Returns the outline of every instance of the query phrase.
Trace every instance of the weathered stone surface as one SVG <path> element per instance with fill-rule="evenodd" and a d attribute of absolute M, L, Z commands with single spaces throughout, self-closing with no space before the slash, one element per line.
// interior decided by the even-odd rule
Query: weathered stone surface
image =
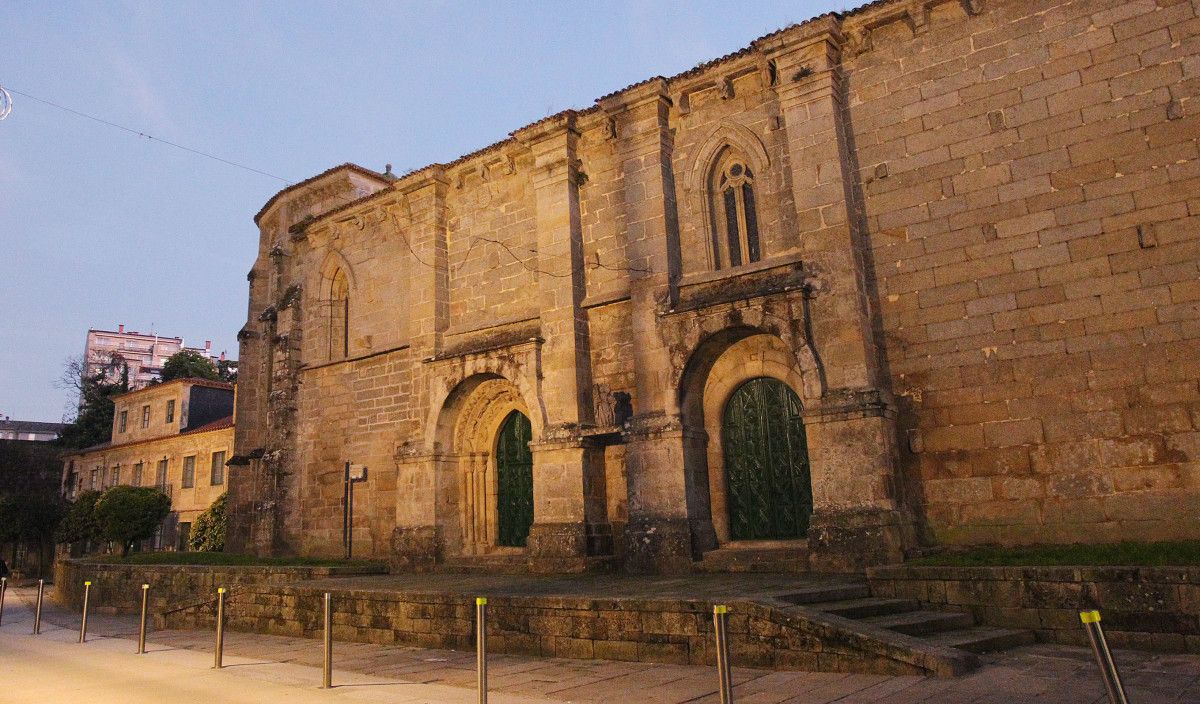
<path fill-rule="evenodd" d="M 1177 652 L 1193 652 L 1200 632 L 1200 569 L 1193 567 L 976 567 L 892 566 L 867 570 L 873 595 L 910 598 L 935 606 L 949 605 L 969 609 L 980 623 L 1010 628 L 1019 627 L 1035 631 L 1041 641 L 1086 645 L 1087 637 L 1079 622 L 1079 611 L 1100 609 L 1107 638 L 1120 646 Z"/>
<path fill-rule="evenodd" d="M 510 138 L 455 160 L 392 177 L 347 164 L 281 191 L 259 213 L 260 240 L 242 343 L 236 454 L 255 459 L 231 476 L 231 546 L 260 553 L 334 555 L 341 549 L 341 466 L 351 460 L 373 471 L 354 499 L 354 550 L 407 568 L 499 556 L 543 570 L 578 569 L 602 557 L 639 571 L 680 571 L 732 541 L 723 420 L 733 390 L 764 375 L 787 384 L 801 402 L 811 480 L 813 525 L 808 543 L 814 566 L 836 569 L 895 561 L 919 543 L 1000 544 L 1196 538 L 1200 357 L 1195 50 L 1196 3 L 1124 3 L 1066 0 L 913 3 L 885 0 L 842 15 L 830 13 L 757 39 L 746 49 L 671 78 L 650 79 L 517 130 Z M 526 545 L 498 543 L 497 429 L 512 411 L 530 418 L 534 532 Z"/>

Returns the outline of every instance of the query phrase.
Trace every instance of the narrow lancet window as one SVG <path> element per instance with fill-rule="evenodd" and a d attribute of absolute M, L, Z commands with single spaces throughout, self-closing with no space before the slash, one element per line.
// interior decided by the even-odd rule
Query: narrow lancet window
<path fill-rule="evenodd" d="M 328 322 L 329 359 L 339 359 L 348 356 L 348 338 L 349 287 L 347 277 L 342 270 L 338 269 L 334 274 L 330 282 L 328 302 L 329 307 Z"/>

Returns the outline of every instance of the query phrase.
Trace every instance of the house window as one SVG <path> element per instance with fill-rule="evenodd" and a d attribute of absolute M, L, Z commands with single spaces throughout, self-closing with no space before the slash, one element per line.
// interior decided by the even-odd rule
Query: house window
<path fill-rule="evenodd" d="M 212 453 L 211 466 L 211 485 L 220 485 L 224 483 L 225 452 L 221 451 Z"/>
<path fill-rule="evenodd" d="M 120 482 L 120 465 L 115 465 L 112 470 L 111 478 L 110 487 L 118 485 Z"/>
<path fill-rule="evenodd" d="M 174 423 L 175 409 L 175 400 L 167 400 L 165 422 L 169 424 Z"/>
<path fill-rule="evenodd" d="M 712 238 L 711 243 L 713 268 L 735 267 L 757 261 L 761 258 L 754 188 L 754 175 L 746 160 L 731 149 L 726 149 L 718 160 L 713 171 L 710 187 L 711 221 Z"/>
<path fill-rule="evenodd" d="M 127 411 L 123 410 L 119 413 L 118 432 L 122 433 L 126 432 L 127 426 Z"/>
<path fill-rule="evenodd" d="M 167 482 L 168 460 L 164 458 L 158 461 L 156 472 L 156 485 L 160 487 L 166 486 Z"/>
<path fill-rule="evenodd" d="M 132 485 L 140 487 L 142 485 L 143 477 L 143 463 L 141 462 L 133 464 Z"/>
<path fill-rule="evenodd" d="M 184 488 L 190 488 L 194 486 L 195 466 L 195 456 L 189 456 L 184 458 L 183 465 L 183 473 L 181 486 Z"/>
<path fill-rule="evenodd" d="M 328 302 L 329 306 L 328 329 L 328 351 L 330 359 L 345 358 L 348 354 L 348 330 L 349 286 L 347 278 L 343 270 L 338 269 L 330 279 Z"/>
<path fill-rule="evenodd" d="M 97 490 L 98 486 L 100 470 L 98 469 L 93 469 L 90 474 L 89 489 L 92 490 Z"/>
<path fill-rule="evenodd" d="M 142 408 L 141 428 L 145 429 L 149 427 L 150 417 L 150 406 L 145 404 Z"/>

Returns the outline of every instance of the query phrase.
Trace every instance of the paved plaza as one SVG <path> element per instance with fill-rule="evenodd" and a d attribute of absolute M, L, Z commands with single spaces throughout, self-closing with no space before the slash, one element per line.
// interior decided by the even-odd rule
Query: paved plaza
<path fill-rule="evenodd" d="M 77 644 L 79 617 L 46 602 L 42 636 L 31 636 L 33 589 L 11 589 L 0 631 L 0 662 L 6 663 L 5 702 L 155 702 L 182 696 L 182 701 L 283 702 L 298 704 L 332 701 L 475 702 L 474 653 L 349 643 L 335 644 L 335 689 L 320 691 L 321 644 L 315 640 L 233 632 L 227 633 L 225 670 L 211 670 L 213 633 L 205 631 L 160 631 L 149 634 L 147 656 L 136 656 L 136 619 L 93 613 L 89 619 L 89 642 Z M 1037 644 L 985 658 L 985 666 L 969 676 L 953 679 L 826 673 L 774 672 L 735 668 L 735 701 L 750 704 L 806 704 L 876 702 L 891 704 L 941 703 L 1008 704 L 1014 702 L 1103 703 L 1104 693 L 1088 649 Z M 716 674 L 712 668 L 658 664 L 546 659 L 498 654 L 490 659 L 491 702 L 608 702 L 660 704 L 716 703 Z M 1200 656 L 1116 651 L 1132 701 L 1138 704 L 1200 701 Z"/>

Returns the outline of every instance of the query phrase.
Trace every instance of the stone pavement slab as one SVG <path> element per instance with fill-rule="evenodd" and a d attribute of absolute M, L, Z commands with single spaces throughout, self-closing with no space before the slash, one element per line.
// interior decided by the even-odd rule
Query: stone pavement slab
<path fill-rule="evenodd" d="M 1012 704 L 1019 701 L 1046 704 L 1103 704 L 1105 694 L 1089 650 L 1074 647 L 1044 644 L 1024 647 L 987 657 L 982 668 L 967 676 L 951 679 L 835 673 L 777 672 L 735 668 L 735 700 L 740 704 L 851 704 L 873 702 L 888 704 Z M 716 673 L 712 668 L 678 665 L 554 659 L 497 654 L 489 660 L 491 692 L 514 701 L 569 702 L 576 704 L 717 704 Z M 382 682 L 438 687 L 457 696 L 475 695 L 474 653 L 339 642 L 335 646 L 335 683 L 366 675 Z M 1200 702 L 1200 656 L 1119 651 L 1115 653 L 1133 703 Z M 249 663 L 287 665 L 293 676 L 320 682 L 321 646 L 318 640 L 235 632 L 229 632 L 226 641 L 226 657 Z M 197 651 L 210 658 L 214 641 L 212 631 L 156 631 L 148 636 L 148 649 L 153 652 Z M 135 648 L 136 621 L 127 616 L 90 615 L 89 631 L 115 650 Z M 32 616 L 27 606 L 32 600 L 32 590 L 10 590 L 10 604 L 0 631 L 0 643 L 29 632 Z M 79 616 L 47 603 L 42 622 L 62 635 L 77 633 Z"/>

